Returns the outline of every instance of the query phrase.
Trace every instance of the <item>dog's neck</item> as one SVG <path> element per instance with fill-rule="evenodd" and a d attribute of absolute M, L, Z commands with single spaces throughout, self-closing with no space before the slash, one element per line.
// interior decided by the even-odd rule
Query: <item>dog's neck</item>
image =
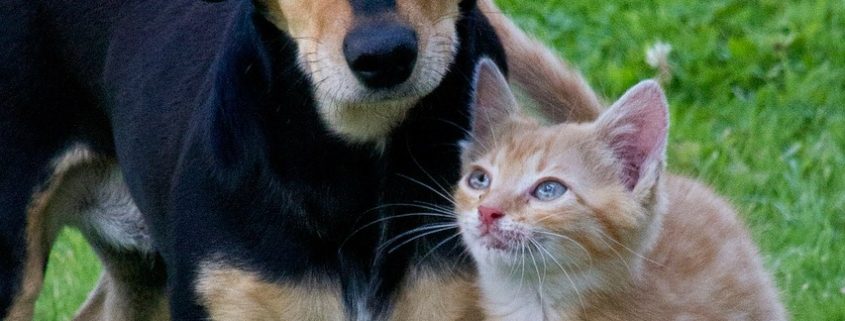
<path fill-rule="evenodd" d="M 392 130 L 399 126 L 406 117 L 410 109 L 419 101 L 415 98 L 376 103 L 351 104 L 328 101 L 317 101 L 323 105 L 319 108 L 322 120 L 326 123 L 326 127 L 345 140 L 351 143 L 373 143 L 380 148 L 384 146 Z"/>

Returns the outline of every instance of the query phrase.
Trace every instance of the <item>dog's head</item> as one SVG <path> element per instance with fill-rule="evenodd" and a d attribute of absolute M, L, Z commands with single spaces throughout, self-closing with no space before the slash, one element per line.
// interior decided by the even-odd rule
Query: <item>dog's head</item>
<path fill-rule="evenodd" d="M 460 16 L 459 0 L 254 0 L 257 6 L 271 22 L 294 39 L 298 47 L 300 66 L 312 81 L 320 113 L 331 129 L 352 141 L 378 141 L 402 120 L 408 109 L 438 86 L 454 59 L 458 45 L 456 23 Z"/>

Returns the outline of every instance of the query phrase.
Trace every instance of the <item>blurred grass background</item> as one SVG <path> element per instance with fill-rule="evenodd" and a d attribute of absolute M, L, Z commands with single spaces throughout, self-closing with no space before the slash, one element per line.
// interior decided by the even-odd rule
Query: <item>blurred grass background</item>
<path fill-rule="evenodd" d="M 702 179 L 732 200 L 744 217 L 762 251 L 767 267 L 772 271 L 794 320 L 845 320 L 845 136 L 845 0 L 690 1 L 686 0 L 628 1 L 497 0 L 503 10 L 527 30 L 552 46 L 582 72 L 604 97 L 615 98 L 641 79 L 657 75 L 645 62 L 645 49 L 661 40 L 674 48 L 669 57 L 674 79 L 666 87 L 672 113 L 669 154 L 670 170 Z M 47 282 L 37 305 L 36 320 L 68 320 L 97 280 L 100 266 L 79 233 L 66 231 L 56 243 L 47 272 Z"/>

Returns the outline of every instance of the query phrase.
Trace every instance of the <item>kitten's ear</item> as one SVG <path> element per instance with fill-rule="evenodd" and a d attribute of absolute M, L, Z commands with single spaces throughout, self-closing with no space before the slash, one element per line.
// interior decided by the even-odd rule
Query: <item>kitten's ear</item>
<path fill-rule="evenodd" d="M 497 128 L 506 122 L 517 109 L 516 99 L 509 86 L 507 81 L 493 61 L 484 57 L 477 65 L 474 75 L 474 93 L 470 109 L 471 113 L 471 131 L 477 143 L 487 145 L 492 140 Z"/>
<path fill-rule="evenodd" d="M 664 166 L 668 127 L 668 105 L 664 94 L 659 84 L 653 80 L 646 80 L 629 89 L 622 97 L 600 116 L 596 123 L 597 128 L 600 139 L 610 145 L 617 160 L 622 162 L 621 180 L 629 190 L 633 191 L 639 187 L 652 187 Z"/>

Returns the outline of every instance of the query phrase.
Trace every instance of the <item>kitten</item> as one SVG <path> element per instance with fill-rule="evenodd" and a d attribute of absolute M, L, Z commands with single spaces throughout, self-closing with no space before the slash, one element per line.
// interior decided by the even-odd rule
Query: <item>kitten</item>
<path fill-rule="evenodd" d="M 547 320 L 786 320 L 785 311 L 750 237 L 729 204 L 704 185 L 690 179 L 664 173 L 668 123 L 668 106 L 659 84 L 649 80 L 636 85 L 592 123 L 545 125 L 519 114 L 515 100 L 499 70 L 489 61 L 478 65 L 471 141 L 463 145 L 463 177 L 455 190 L 456 214 L 463 238 L 478 267 L 482 303 L 489 320 L 537 321 Z"/>

